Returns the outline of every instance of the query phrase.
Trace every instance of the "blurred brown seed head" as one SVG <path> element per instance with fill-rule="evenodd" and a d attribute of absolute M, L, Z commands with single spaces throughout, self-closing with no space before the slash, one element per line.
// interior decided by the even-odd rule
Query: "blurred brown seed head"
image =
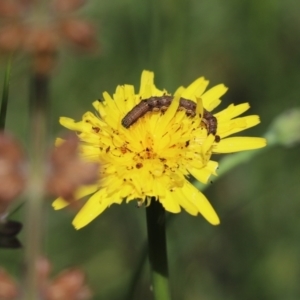
<path fill-rule="evenodd" d="M 89 23 L 85 21 L 77 19 L 70 19 L 63 21 L 61 24 L 61 31 L 66 38 L 67 38 L 70 43 L 78 47 L 82 50 L 91 51 L 95 49 L 96 47 L 95 30 L 93 26 Z"/>
<path fill-rule="evenodd" d="M 41 294 L 45 300 L 86 300 L 91 299 L 92 295 L 91 291 L 87 285 L 85 275 L 82 271 L 76 268 L 64 270 L 52 281 L 49 277 L 51 267 L 51 263 L 45 258 L 40 258 L 37 263 L 36 270 L 38 275 L 39 281 L 39 287 Z M 12 278 L 0 267 L 0 300 L 15 300 L 20 299 L 20 293 L 21 291 L 18 286 Z"/>
<path fill-rule="evenodd" d="M 4 17 L 0 29 L 0 51 L 5 52 L 11 52 L 17 50 L 22 50 L 32 55 L 34 64 L 33 65 L 36 72 L 41 73 L 49 73 L 55 64 L 57 52 L 66 39 L 70 44 L 76 48 L 85 51 L 90 51 L 96 49 L 96 36 L 94 28 L 91 24 L 83 20 L 71 18 L 72 12 L 81 7 L 87 0 L 49 0 L 50 4 L 44 1 L 45 6 L 43 10 L 35 9 L 41 5 L 31 0 L 0 0 L 0 16 Z"/>
<path fill-rule="evenodd" d="M 56 52 L 60 40 L 58 36 L 55 31 L 55 28 L 52 28 L 48 26 L 44 28 L 37 28 L 27 27 L 26 30 L 26 39 L 24 42 L 24 46 L 27 51 L 38 54 L 45 53 L 51 53 Z"/>
<path fill-rule="evenodd" d="M 17 24 L 7 24 L 9 25 L 5 25 L 0 28 L 0 49 L 5 52 L 12 52 L 20 48 L 23 42 L 24 32 L 22 28 Z"/>
<path fill-rule="evenodd" d="M 49 260 L 45 257 L 40 257 L 36 262 L 36 270 L 38 283 L 39 291 L 45 300 L 44 295 L 47 291 L 49 285 L 50 279 L 51 278 L 49 278 L 52 267 L 52 266 Z"/>
<path fill-rule="evenodd" d="M 70 269 L 64 271 L 57 276 L 49 286 L 46 293 L 46 300 L 63 300 L 67 299 L 72 300 L 84 300 L 91 299 L 91 292 L 89 288 L 85 284 L 85 275 L 81 270 L 77 269 Z"/>
<path fill-rule="evenodd" d="M 13 138 L 6 134 L 0 132 L 0 212 L 4 212 L 11 201 L 13 201 L 15 197 L 22 192 L 25 187 L 26 181 L 26 168 L 25 157 L 23 152 L 19 144 Z"/>
<path fill-rule="evenodd" d="M 40 74 L 46 74 L 51 71 L 55 63 L 56 54 L 59 48 L 60 38 L 57 34 L 53 28 L 46 27 L 44 28 L 27 28 L 26 33 L 27 37 L 24 41 L 24 49 L 33 54 L 34 61 L 33 62 L 35 71 Z"/>
<path fill-rule="evenodd" d="M 82 160 L 79 155 L 78 151 L 79 141 L 76 136 L 70 136 L 51 153 L 50 162 L 50 170 L 47 185 L 47 190 L 52 194 L 63 198 L 68 201 L 74 201 L 74 192 L 82 185 L 92 184 L 97 181 L 99 172 L 98 169 L 99 165 L 95 163 L 89 163 Z"/>
<path fill-rule="evenodd" d="M 20 1 L 2 0 L 0 2 L 0 17 L 4 17 L 6 18 L 19 16 L 22 12 L 24 8 L 23 3 Z"/>
<path fill-rule="evenodd" d="M 39 280 L 43 281 L 47 279 L 49 276 L 51 269 L 51 264 L 49 260 L 45 257 L 41 257 L 37 262 L 36 267 L 37 272 L 39 276 Z"/>
<path fill-rule="evenodd" d="M 79 8 L 84 4 L 85 4 L 86 0 L 54 0 L 53 2 L 53 6 L 54 8 L 57 12 L 68 13 L 73 11 Z"/>
<path fill-rule="evenodd" d="M 16 284 L 12 278 L 1 268 L 0 269 L 0 299 L 7 300 L 13 300 L 17 299 L 18 293 L 18 288 Z"/>

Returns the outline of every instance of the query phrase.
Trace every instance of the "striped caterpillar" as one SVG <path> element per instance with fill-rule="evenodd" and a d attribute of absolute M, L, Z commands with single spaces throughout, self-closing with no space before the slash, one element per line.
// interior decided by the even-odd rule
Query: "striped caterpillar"
<path fill-rule="evenodd" d="M 138 104 L 130 111 L 124 117 L 121 122 L 124 127 L 128 128 L 136 122 L 140 118 L 150 111 L 166 111 L 170 105 L 174 97 L 165 95 L 160 97 L 156 96 L 157 97 L 152 97 L 143 100 Z M 217 127 L 217 119 L 211 113 L 204 109 L 203 112 L 203 116 L 202 120 L 206 127 L 209 134 L 215 135 L 215 141 L 218 142 L 220 141 L 220 136 L 216 135 Z M 186 115 L 193 117 L 196 115 L 196 103 L 188 99 L 180 98 L 179 106 L 178 110 L 185 109 L 186 111 Z"/>

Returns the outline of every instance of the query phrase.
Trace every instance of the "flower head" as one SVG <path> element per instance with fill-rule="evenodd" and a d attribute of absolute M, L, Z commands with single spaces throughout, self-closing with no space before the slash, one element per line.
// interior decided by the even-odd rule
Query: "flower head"
<path fill-rule="evenodd" d="M 211 175 L 216 175 L 217 161 L 210 160 L 214 153 L 229 153 L 263 147 L 266 145 L 265 139 L 252 137 L 234 137 L 228 138 L 228 136 L 256 125 L 260 122 L 257 115 L 235 118 L 250 108 L 248 103 L 241 104 L 236 106 L 232 104 L 224 110 L 213 115 L 209 113 L 221 103 L 220 97 L 228 90 L 223 84 L 218 85 L 205 92 L 209 82 L 202 77 L 196 80 L 186 88 L 180 86 L 172 96 L 165 90 L 159 90 L 154 84 L 154 73 L 147 71 L 143 71 L 141 79 L 140 91 L 136 94 L 133 86 L 129 85 L 118 86 L 112 97 L 106 92 L 103 93 L 103 100 L 92 103 L 97 113 L 88 112 L 84 114 L 81 121 L 77 122 L 70 118 L 62 117 L 60 123 L 67 128 L 77 132 L 81 142 L 81 152 L 83 157 L 90 161 L 95 161 L 101 163 L 100 178 L 98 184 L 78 189 L 76 198 L 81 198 L 88 195 L 93 194 L 74 219 L 73 224 L 78 229 L 88 224 L 108 207 L 113 204 L 138 200 L 140 205 L 155 200 L 160 201 L 166 210 L 173 213 L 179 213 L 183 207 L 191 215 L 201 214 L 213 225 L 219 224 L 219 218 L 205 196 L 192 185 L 188 179 L 192 176 L 200 182 L 207 183 Z M 67 206 L 68 202 L 59 197 L 53 204 L 56 210 Z"/>

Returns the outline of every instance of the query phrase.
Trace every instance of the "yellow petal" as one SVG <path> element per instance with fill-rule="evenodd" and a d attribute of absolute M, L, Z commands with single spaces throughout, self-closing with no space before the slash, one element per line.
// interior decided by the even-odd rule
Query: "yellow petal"
<path fill-rule="evenodd" d="M 87 186 L 83 186 L 78 189 L 75 193 L 75 198 L 78 200 L 88 195 L 93 193 L 98 189 L 98 185 L 91 185 Z M 59 196 L 52 204 L 52 205 L 56 211 L 57 210 L 62 209 L 70 204 L 71 203 L 67 201 L 60 197 Z"/>
<path fill-rule="evenodd" d="M 166 193 L 166 197 L 159 198 L 159 202 L 162 204 L 166 211 L 168 211 L 172 213 L 179 213 L 181 210 L 180 206 L 176 199 L 174 197 L 173 199 L 172 193 L 168 192 Z"/>
<path fill-rule="evenodd" d="M 220 99 L 217 99 L 210 101 L 208 105 L 205 106 L 206 110 L 210 111 L 209 112 L 211 111 L 218 106 L 221 102 L 221 101 Z"/>
<path fill-rule="evenodd" d="M 100 214 L 109 206 L 110 202 L 108 198 L 106 196 L 106 191 L 105 189 L 101 189 L 92 196 L 90 198 L 77 214 L 72 223 L 76 229 L 79 229 L 85 226 L 93 220 Z"/>
<path fill-rule="evenodd" d="M 184 197 L 194 205 L 196 206 L 200 214 L 202 214 L 205 219 L 210 223 L 213 225 L 218 225 L 220 222 L 219 218 L 210 203 L 204 195 L 200 192 L 190 183 L 186 181 L 185 185 L 184 186 L 181 190 L 182 193 Z"/>
<path fill-rule="evenodd" d="M 217 169 L 218 165 L 218 163 L 214 161 L 209 161 L 207 165 L 203 168 L 199 169 L 193 168 L 189 168 L 188 170 L 192 176 L 193 176 L 199 181 L 206 184 L 212 174 L 215 174 L 215 170 Z"/>
<path fill-rule="evenodd" d="M 135 100 L 136 98 L 134 94 L 134 87 L 131 85 L 125 85 L 124 88 L 125 96 L 126 102 L 125 100 L 125 105 L 126 113 L 128 113 L 136 104 Z"/>
<path fill-rule="evenodd" d="M 73 119 L 65 117 L 60 117 L 59 121 L 61 125 L 69 129 L 74 131 L 78 131 L 83 132 L 81 131 L 86 131 L 90 130 L 92 126 L 89 124 L 85 122 L 75 122 Z"/>
<path fill-rule="evenodd" d="M 225 94 L 228 89 L 228 88 L 224 86 L 226 85 L 220 84 L 216 86 L 215 86 L 206 92 L 201 96 L 203 102 L 203 106 L 209 111 L 217 106 L 220 102 L 218 99 L 223 95 Z M 214 101 L 214 105 L 212 105 L 212 104 Z M 217 102 L 215 102 L 215 101 L 217 100 Z"/>
<path fill-rule="evenodd" d="M 99 101 L 98 100 L 99 104 L 98 102 L 98 107 L 97 111 L 99 114 L 101 118 L 105 119 L 107 115 L 106 108 L 106 103 L 102 101 L 101 102 Z"/>
<path fill-rule="evenodd" d="M 52 205 L 55 210 L 59 210 L 63 208 L 64 208 L 70 204 L 71 203 L 67 201 L 60 197 L 56 199 L 52 204 Z"/>
<path fill-rule="evenodd" d="M 179 96 L 179 98 L 185 89 L 183 86 L 181 86 L 178 88 L 177 89 L 174 94 L 174 96 Z"/>
<path fill-rule="evenodd" d="M 61 138 L 56 138 L 55 142 L 55 146 L 57 147 L 63 143 L 64 141 L 65 143 L 65 140 Z"/>
<path fill-rule="evenodd" d="M 106 105 L 105 110 L 107 114 L 105 117 L 105 120 L 111 127 L 116 128 L 120 126 L 121 125 L 120 122 L 121 122 L 120 118 L 120 114 L 118 106 L 115 103 L 115 102 L 106 91 L 105 93 L 104 91 L 103 95 L 105 102 Z"/>
<path fill-rule="evenodd" d="M 166 194 L 166 187 L 157 180 L 154 180 L 153 185 L 154 194 L 153 196 L 161 198 L 164 198 Z"/>
<path fill-rule="evenodd" d="M 171 193 L 172 200 L 173 199 L 178 203 L 190 214 L 194 216 L 195 216 L 198 214 L 198 210 L 196 206 L 190 201 L 183 196 L 182 193 L 178 192 L 179 189 L 176 189 L 175 191 Z"/>
<path fill-rule="evenodd" d="M 226 137 L 235 133 L 245 130 L 254 126 L 255 126 L 260 123 L 260 121 L 259 116 L 255 115 L 250 115 L 252 116 L 248 116 L 234 119 L 223 124 L 222 123 L 218 124 L 218 128 L 221 130 L 218 130 L 218 135 L 222 138 Z"/>
<path fill-rule="evenodd" d="M 98 111 L 100 102 L 99 100 L 95 100 L 92 104 L 92 106 L 96 109 L 94 110 Z"/>
<path fill-rule="evenodd" d="M 234 137 L 230 138 L 223 139 L 218 143 L 217 143 L 213 151 L 215 153 L 230 153 L 248 150 L 256 149 L 261 148 L 266 146 L 266 139 L 257 137 Z"/>
<path fill-rule="evenodd" d="M 148 87 L 153 85 L 154 79 L 154 73 L 146 70 L 145 69 L 142 73 L 141 78 L 140 89 L 139 93 L 141 96 L 145 94 L 149 93 L 149 91 L 147 91 Z"/>
<path fill-rule="evenodd" d="M 249 103 L 244 103 L 237 105 L 231 104 L 225 109 L 218 113 L 214 114 L 214 116 L 218 118 L 219 121 L 229 120 L 235 117 L 240 115 L 249 109 L 250 107 Z"/>
<path fill-rule="evenodd" d="M 209 83 L 210 82 L 204 79 L 206 78 L 202 77 L 197 79 L 184 90 L 181 96 L 182 97 L 186 99 L 192 100 L 196 102 L 196 98 L 200 98 L 200 97 L 206 88 Z"/>
<path fill-rule="evenodd" d="M 159 135 L 161 138 L 161 136 L 166 133 L 166 131 L 165 129 L 176 113 L 179 105 L 179 98 L 177 95 L 172 102 L 170 106 L 157 124 L 157 139 Z"/>
<path fill-rule="evenodd" d="M 206 139 L 203 144 L 202 147 L 202 151 L 204 158 L 210 150 L 212 145 L 213 144 L 215 140 L 215 136 L 211 134 L 206 138 Z"/>

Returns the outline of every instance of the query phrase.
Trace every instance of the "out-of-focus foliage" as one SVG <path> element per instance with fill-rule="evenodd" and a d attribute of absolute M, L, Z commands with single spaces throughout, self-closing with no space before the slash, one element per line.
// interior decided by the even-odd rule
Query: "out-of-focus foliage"
<path fill-rule="evenodd" d="M 232 102 L 238 103 L 249 101 L 252 107 L 250 112 L 261 115 L 262 124 L 248 131 L 248 135 L 262 135 L 274 117 L 283 111 L 300 104 L 300 48 L 299 1 L 257 0 L 249 1 L 194 0 L 164 1 L 93 1 L 82 9 L 82 14 L 96 23 L 100 42 L 100 52 L 91 56 L 78 56 L 65 49 L 53 74 L 51 91 L 52 103 L 51 125 L 49 132 L 52 138 L 63 132 L 58 123 L 58 116 L 78 118 L 87 110 L 92 110 L 91 101 L 101 97 L 101 93 L 106 90 L 111 93 L 118 84 L 132 83 L 137 86 L 142 68 L 155 71 L 157 86 L 172 91 L 180 84 L 185 85 L 202 74 L 214 84 L 222 82 L 230 88 L 224 99 L 224 106 Z M 300 298 L 299 275 L 300 232 L 299 145 L 289 149 L 277 147 L 256 157 L 253 162 L 240 166 L 211 186 L 206 192 L 221 217 L 221 225 L 217 227 L 210 226 L 202 217 L 193 217 L 183 212 L 173 220 L 168 230 L 168 244 L 172 291 L 175 300 L 205 299 L 209 300 L 232 299 L 296 300 Z M 90 285 L 95 291 L 95 299 L 124 299 L 130 279 L 139 259 L 140 249 L 146 237 L 144 209 L 129 205 L 114 205 L 88 226 L 80 231 L 75 231 L 70 224 L 75 212 L 66 210 L 57 212 L 52 211 L 50 199 L 46 206 L 44 250 L 53 263 L 56 271 L 71 265 L 78 265 L 87 272 Z M 13 63 L 9 108 L 6 128 L 14 133 L 26 144 L 29 129 L 27 113 L 28 85 L 29 80 L 28 63 L 24 56 L 18 56 Z M 0 250 L 0 264 L 15 274 L 19 273 L 23 250 Z M 151 299 L 148 274 L 145 270 L 138 283 L 134 299 Z M 1 67 L 3 76 L 5 62 L 3 57 Z M 21 221 L 24 208 L 17 213 Z"/>

